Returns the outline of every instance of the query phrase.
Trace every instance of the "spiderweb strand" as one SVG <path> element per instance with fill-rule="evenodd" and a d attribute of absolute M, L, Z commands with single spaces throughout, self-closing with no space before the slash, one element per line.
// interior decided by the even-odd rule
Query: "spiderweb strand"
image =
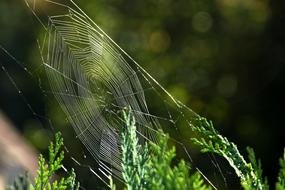
<path fill-rule="evenodd" d="M 38 43 L 43 63 L 50 86 L 49 90 L 44 92 L 53 94 L 66 115 L 69 122 L 75 131 L 76 135 L 99 165 L 99 171 L 106 177 L 112 175 L 121 180 L 121 148 L 119 134 L 121 129 L 124 124 L 121 118 L 120 111 L 129 105 L 132 109 L 137 123 L 137 133 L 140 137 L 140 142 L 143 143 L 148 141 L 157 142 L 157 137 L 158 129 L 168 127 L 176 127 L 176 123 L 184 121 L 187 126 L 195 125 L 195 121 L 201 117 L 172 96 L 141 66 L 121 48 L 93 21 L 71 0 L 70 1 L 74 8 L 63 4 L 47 0 L 42 0 L 66 8 L 66 13 L 57 15 L 49 16 L 47 24 L 42 21 L 35 11 L 36 5 L 35 0 L 31 7 L 27 1 L 25 1 L 29 8 L 46 31 L 46 34 L 42 43 Z M 147 101 L 154 94 L 159 97 L 162 105 L 166 107 L 165 115 L 158 115 L 150 112 L 149 105 Z M 184 144 L 177 139 L 170 138 L 174 141 L 185 151 L 191 161 L 192 159 Z M 197 167 L 197 171 L 215 188 L 215 187 Z M 93 173 L 105 182 L 90 166 L 86 166 Z M 84 166 L 75 159 L 72 157 L 79 165 Z"/>
<path fill-rule="evenodd" d="M 130 106 L 134 112 L 137 122 L 142 126 L 150 126 L 154 129 L 160 128 L 157 119 L 149 113 L 144 94 L 143 88 L 136 73 L 126 61 L 118 50 L 108 38 L 93 27 L 84 16 L 69 8 L 69 15 L 54 16 L 49 18 L 48 31 L 47 54 L 45 66 L 51 89 L 60 105 L 67 116 L 77 115 L 74 117 L 67 117 L 73 127 L 78 137 L 99 164 L 102 160 L 112 166 L 112 168 L 106 165 L 100 164 L 101 169 L 109 174 L 119 174 L 121 170 L 121 161 L 119 131 L 123 124 L 118 115 L 112 113 L 116 113 L 125 107 Z M 142 138 L 156 142 L 156 134 L 144 127 L 139 127 L 138 131 Z M 63 95 L 67 93 L 71 96 Z"/>
<path fill-rule="evenodd" d="M 138 133 L 143 141 L 149 141 L 156 142 L 157 129 L 161 128 L 160 121 L 162 117 L 156 116 L 150 113 L 146 101 L 144 90 L 147 86 L 142 86 L 141 80 L 153 90 L 161 96 L 168 96 L 174 105 L 176 110 L 184 116 L 185 107 L 189 115 L 198 117 L 194 112 L 182 104 L 173 97 L 137 63 L 128 55 L 72 1 L 73 5 L 80 11 L 76 11 L 70 7 L 56 2 L 48 1 L 49 2 L 67 8 L 67 14 L 49 16 L 47 30 L 47 43 L 42 45 L 46 47 L 46 59 L 44 62 L 51 89 L 60 105 L 74 129 L 78 137 L 98 163 L 108 163 L 106 164 L 100 164 L 101 170 L 120 178 L 119 174 L 121 170 L 121 155 L 119 133 L 123 123 L 117 113 L 125 107 L 130 106 L 134 112 L 135 117 L 138 125 Z M 126 62 L 125 56 L 131 60 Z M 171 122 L 169 118 L 167 121 Z"/>

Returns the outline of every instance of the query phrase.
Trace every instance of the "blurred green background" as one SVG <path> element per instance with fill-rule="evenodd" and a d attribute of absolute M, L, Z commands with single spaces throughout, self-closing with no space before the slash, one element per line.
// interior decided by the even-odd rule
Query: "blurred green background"
<path fill-rule="evenodd" d="M 278 170 L 278 159 L 282 154 L 285 143 L 284 120 L 285 93 L 283 89 L 285 85 L 284 65 L 285 61 L 285 1 L 261 0 L 185 0 L 178 1 L 170 0 L 97 0 L 95 1 L 77 1 L 84 11 L 108 34 L 172 94 L 199 114 L 213 120 L 214 124 L 219 131 L 237 144 L 243 154 L 246 146 L 252 146 L 256 151 L 257 155 L 262 161 L 265 173 L 269 178 L 270 183 L 274 183 Z M 22 0 L 0 0 L 0 44 L 4 47 L 24 65 L 28 65 L 39 61 L 39 53 L 36 40 L 42 33 L 42 29 Z M 3 71 L 0 71 L 0 108 L 14 123 L 25 136 L 40 150 L 44 150 L 49 142 L 46 137 L 47 132 L 35 118 L 26 103 L 13 86 Z M 57 105 L 46 100 L 50 97 L 43 97 L 40 90 L 38 78 L 30 76 L 9 57 L 0 50 L 0 60 L 21 90 L 29 103 L 37 114 L 47 116 L 58 125 L 66 123 L 57 116 Z M 45 16 L 45 8 L 39 3 L 41 14 Z"/>

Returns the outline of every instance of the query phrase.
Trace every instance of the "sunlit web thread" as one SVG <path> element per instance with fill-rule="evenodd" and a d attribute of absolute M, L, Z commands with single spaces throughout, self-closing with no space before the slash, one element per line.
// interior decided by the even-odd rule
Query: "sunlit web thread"
<path fill-rule="evenodd" d="M 52 91 L 59 92 L 64 89 L 70 93 L 79 96 L 90 97 L 87 99 L 80 99 L 57 95 L 55 95 L 61 106 L 67 115 L 73 115 L 79 112 L 76 117 L 69 117 L 69 121 L 72 125 L 77 135 L 98 163 L 104 161 L 112 165 L 111 171 L 106 165 L 101 165 L 105 172 L 116 174 L 121 172 L 121 161 L 119 133 L 120 128 L 123 124 L 119 119 L 110 115 L 110 111 L 117 108 L 111 105 L 117 105 L 122 108 L 130 105 L 134 112 L 137 122 L 143 126 L 151 125 L 156 128 L 159 128 L 158 123 L 155 118 L 137 113 L 149 113 L 142 88 L 138 78 L 132 69 L 113 45 L 106 37 L 91 26 L 81 14 L 69 9 L 70 14 L 61 16 L 50 17 L 48 30 L 47 71 L 47 75 L 50 81 Z M 138 130 L 142 137 L 148 137 L 147 140 L 156 141 L 155 135 L 141 126 Z M 105 98 L 105 105 L 102 109 L 96 98 Z M 111 92 L 111 97 L 107 97 L 107 92 Z M 109 102 L 111 98 L 116 101 Z M 131 80 L 128 76 L 133 76 Z"/>
<path fill-rule="evenodd" d="M 137 122 L 143 126 L 138 128 L 143 137 L 148 137 L 147 140 L 156 141 L 156 134 L 144 126 L 150 126 L 154 129 L 160 128 L 159 123 L 156 118 L 151 115 L 148 110 L 141 84 L 134 70 L 129 65 L 122 55 L 121 49 L 118 49 L 110 38 L 97 27 L 92 25 L 87 17 L 70 8 L 69 9 L 69 15 L 63 15 L 53 16 L 49 18 L 48 33 L 48 45 L 46 66 L 48 75 L 51 84 L 51 90 L 57 92 L 56 97 L 68 116 L 79 112 L 83 114 L 70 118 L 70 122 L 81 140 L 97 161 L 103 160 L 109 163 L 111 160 L 120 172 L 120 149 L 117 131 L 122 124 L 117 118 L 107 118 L 108 112 L 103 115 L 104 110 L 100 109 L 96 101 L 92 101 L 92 97 L 98 97 L 101 92 L 111 92 L 114 100 L 116 99 L 115 104 L 122 108 L 130 105 L 134 111 Z M 134 62 L 136 67 L 141 73 L 142 77 L 149 83 L 153 83 L 161 88 L 161 90 L 168 95 L 179 108 L 183 106 L 170 95 L 145 71 L 138 64 Z M 65 88 L 69 93 L 86 97 L 90 96 L 88 101 L 60 96 L 59 92 Z M 102 143 L 105 138 L 109 138 L 110 136 L 114 137 L 114 143 L 111 147 L 109 143 Z M 131 94 L 134 92 L 142 92 L 126 98 L 125 94 Z M 135 76 L 130 81 L 129 76 Z M 92 90 L 90 85 L 94 85 Z M 148 114 L 140 114 L 139 112 Z M 107 105 L 110 106 L 114 103 Z M 194 116 L 195 114 L 191 111 Z"/>
<path fill-rule="evenodd" d="M 33 107 L 29 102 L 29 101 L 22 90 L 6 68 L 4 64 L 0 61 L 1 69 L 7 77 L 10 82 L 16 91 L 27 107 L 30 112 L 31 112 L 33 116 L 38 122 L 43 129 L 48 129 L 52 130 L 53 134 L 55 134 L 57 130 L 55 129 L 53 124 L 50 118 L 47 117 L 36 112 Z M 69 148 L 66 147 L 68 146 L 63 145 L 66 152 L 70 157 L 79 167 L 86 168 L 92 173 L 99 179 L 108 186 L 109 185 L 108 181 L 105 180 L 107 179 L 102 179 L 94 170 L 90 165 L 83 164 L 77 160 L 71 155 L 70 156 Z M 34 75 L 27 68 L 24 64 L 15 57 L 6 49 L 4 47 L 0 45 L 0 49 L 9 57 L 19 66 L 30 76 Z M 49 141 L 53 141 L 53 136 L 49 132 L 47 137 Z M 63 164 L 62 167 L 63 171 L 69 174 L 70 176 L 70 170 L 69 172 Z M 79 188 L 85 190 L 86 188 L 80 184 Z M 41 89 L 43 93 L 45 93 L 42 88 Z M 47 123 L 48 127 L 46 128 L 45 126 Z"/>
<path fill-rule="evenodd" d="M 169 112 L 163 117 L 149 113 L 148 107 L 144 93 L 146 88 L 139 82 L 143 80 L 161 97 L 163 103 L 167 96 L 170 100 L 167 106 L 172 106 L 175 111 L 180 114 L 181 118 L 186 120 L 189 126 L 194 125 L 199 116 L 193 111 L 171 96 L 168 92 L 125 52 L 83 12 L 74 3 L 74 6 L 80 11 L 76 11 L 68 6 L 54 2 L 47 1 L 53 3 L 66 7 L 69 12 L 62 15 L 50 16 L 48 24 L 46 27 L 47 33 L 47 40 L 45 40 L 41 49 L 43 55 L 47 55 L 43 60 L 44 65 L 51 85 L 51 91 L 54 95 L 65 112 L 77 135 L 95 159 L 108 174 L 113 174 L 118 177 L 121 169 L 120 163 L 121 159 L 120 152 L 119 130 L 122 125 L 120 118 L 116 113 L 121 109 L 127 106 L 131 106 L 135 116 L 138 126 L 138 134 L 146 141 L 151 141 L 156 142 L 156 137 L 157 129 L 161 127 L 161 120 L 171 113 Z M 172 116 L 167 122 L 173 124 Z M 131 60 L 126 61 L 125 57 Z"/>
<path fill-rule="evenodd" d="M 57 130 L 55 129 L 53 124 L 52 123 L 51 119 L 43 115 L 41 115 L 37 113 L 29 102 L 22 90 L 6 68 L 2 62 L 0 62 L 1 66 L 1 69 L 7 77 L 17 92 L 18 94 L 26 105 L 28 109 L 33 115 L 40 125 L 42 127 L 46 130 L 44 122 L 48 124 L 48 129 L 52 130 L 53 134 L 55 134 Z M 83 164 L 71 155 L 69 155 L 69 148 L 67 148 L 64 144 L 64 148 L 67 153 L 74 162 L 75 163 L 80 167 L 88 169 L 88 170 L 104 183 L 108 186 L 109 184 L 108 179 L 109 181 L 110 176 L 109 176 L 105 173 L 107 172 L 100 169 L 102 175 L 103 174 L 106 178 L 105 180 L 103 177 L 96 173 L 96 171 L 89 165 Z M 0 49 L 9 57 L 28 74 L 30 75 L 28 76 L 33 76 L 34 73 L 33 73 L 29 70 L 27 68 L 24 64 L 15 57 L 6 49 L 1 45 L 0 44 Z M 48 141 L 52 141 L 53 137 L 50 133 L 48 136 Z M 39 84 L 41 91 L 45 94 L 48 92 L 43 89 L 42 90 L 41 84 Z M 70 174 L 70 172 L 66 169 L 64 165 L 62 167 L 63 171 L 64 171 Z M 81 185 L 80 184 L 80 189 L 87 189 Z M 104 163 L 99 163 L 99 165 L 103 165 L 104 167 Z M 110 170 L 106 173 L 110 174 Z M 39 83 L 40 83 L 40 79 L 39 78 Z M 37 71 L 39 71 L 38 68 Z M 105 169 L 106 171 L 106 166 Z"/>

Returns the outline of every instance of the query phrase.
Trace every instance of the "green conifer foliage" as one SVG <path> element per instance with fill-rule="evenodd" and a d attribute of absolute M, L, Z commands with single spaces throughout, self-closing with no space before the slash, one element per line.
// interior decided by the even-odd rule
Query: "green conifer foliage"
<path fill-rule="evenodd" d="M 172 159 L 176 156 L 175 147 L 168 149 L 167 145 L 168 135 L 166 135 L 161 131 L 159 131 L 159 144 L 147 143 L 143 146 L 139 145 L 136 131 L 135 120 L 130 109 L 124 111 L 125 127 L 122 133 L 122 141 L 123 161 L 122 165 L 123 169 L 122 174 L 125 181 L 127 190 L 183 190 L 187 189 L 196 190 L 209 190 L 212 188 L 204 183 L 204 181 L 198 172 L 196 172 L 191 175 L 189 173 L 189 166 L 182 160 L 176 165 L 172 165 Z"/>

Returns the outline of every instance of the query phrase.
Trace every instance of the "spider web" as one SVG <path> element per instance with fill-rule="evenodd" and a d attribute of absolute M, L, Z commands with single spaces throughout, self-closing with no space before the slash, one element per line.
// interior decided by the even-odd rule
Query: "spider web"
<path fill-rule="evenodd" d="M 170 140 L 182 150 L 191 164 L 195 164 L 187 148 L 185 140 L 177 138 L 181 136 L 182 130 L 190 130 L 200 116 L 175 98 L 141 66 L 121 48 L 94 22 L 71 0 L 69 5 L 47 0 L 45 2 L 62 8 L 63 13 L 47 16 L 47 22 L 42 21 L 36 12 L 36 0 L 31 2 L 25 2 L 46 32 L 43 40 L 38 42 L 42 63 L 49 85 L 48 90 L 42 90 L 46 94 L 52 94 L 65 114 L 76 135 L 76 139 L 80 140 L 98 165 L 98 169 L 93 169 L 90 165 L 81 163 L 71 155 L 72 160 L 77 164 L 83 167 L 87 167 L 92 173 L 105 183 L 108 184 L 109 175 L 121 180 L 121 157 L 120 132 L 124 124 L 121 113 L 124 108 L 130 107 L 136 120 L 137 132 L 141 145 L 149 141 L 157 143 L 158 129 L 173 133 Z M 208 155 L 211 162 L 226 185 L 226 180 L 220 166 L 213 155 Z M 19 92 L 21 91 L 4 67 L 1 67 Z M 199 168 L 195 167 L 215 190 L 215 185 L 203 174 Z M 29 103 L 25 99 L 24 95 L 20 93 L 31 110 L 33 110 Z M 33 111 L 34 116 L 41 117 Z M 15 58 L 6 51 L 10 57 Z M 179 126 L 185 126 L 181 130 Z M 45 118 L 50 122 L 49 118 Z"/>
<path fill-rule="evenodd" d="M 68 14 L 62 15 L 50 16 L 47 29 L 47 38 L 46 59 L 43 60 L 50 86 L 51 91 L 54 95 L 67 116 L 70 123 L 79 138 L 106 174 L 104 175 L 114 175 L 120 177 L 121 170 L 120 129 L 124 125 L 118 113 L 129 106 L 134 114 L 137 125 L 137 132 L 141 141 L 148 141 L 157 142 L 157 130 L 161 128 L 162 119 L 165 127 L 165 121 L 168 126 L 174 125 L 174 121 L 165 115 L 157 115 L 150 113 L 146 99 L 152 97 L 154 92 L 160 96 L 168 96 L 172 102 L 162 101 L 159 105 L 173 104 L 174 108 L 184 117 L 184 110 L 185 106 L 176 100 L 156 81 L 138 64 L 132 59 L 113 42 L 109 36 L 87 17 L 84 13 L 80 13 L 68 6 Z M 198 117 L 194 112 L 189 109 L 188 112 L 192 116 Z M 192 119 L 186 121 L 191 125 Z M 112 166 L 108 167 L 105 162 Z"/>

